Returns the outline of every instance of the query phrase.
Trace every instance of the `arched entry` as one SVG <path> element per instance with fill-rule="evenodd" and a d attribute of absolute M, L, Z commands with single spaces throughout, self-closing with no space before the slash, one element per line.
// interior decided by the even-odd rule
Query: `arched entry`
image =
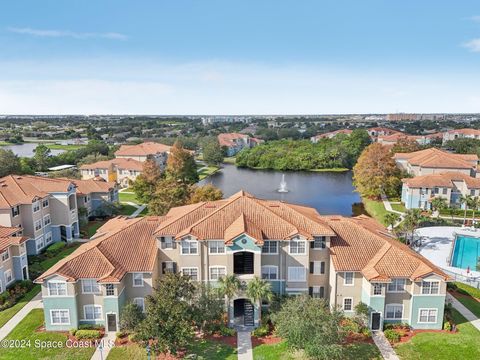
<path fill-rule="evenodd" d="M 240 252 L 236 252 L 232 255 L 234 255 L 234 274 L 240 275 L 249 274 L 253 274 L 254 272 L 254 253 L 246 251 L 242 251 Z"/>
<path fill-rule="evenodd" d="M 254 326 L 254 307 L 249 299 L 242 298 L 234 300 L 234 321 L 235 325 Z"/>

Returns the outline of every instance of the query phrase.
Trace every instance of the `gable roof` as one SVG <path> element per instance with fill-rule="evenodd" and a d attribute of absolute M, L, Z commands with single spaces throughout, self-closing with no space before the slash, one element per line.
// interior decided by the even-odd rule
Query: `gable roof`
<path fill-rule="evenodd" d="M 434 174 L 430 174 L 409 178 L 402 179 L 402 182 L 406 184 L 409 188 L 432 187 L 444 187 L 451 188 L 455 187 L 453 182 L 459 181 L 464 182 L 469 189 L 480 189 L 480 178 L 475 178 L 463 173 L 459 172 L 446 172 L 444 173 Z"/>
<path fill-rule="evenodd" d="M 447 131 L 447 133 L 452 134 L 458 134 L 469 135 L 480 136 L 480 130 L 476 129 L 468 128 L 463 128 L 461 129 L 454 129 Z"/>
<path fill-rule="evenodd" d="M 236 133 L 222 133 L 217 136 L 220 146 L 224 146 L 228 147 L 236 145 L 235 140 L 240 139 L 246 139 L 250 138 L 250 136 L 246 134 Z"/>
<path fill-rule="evenodd" d="M 70 181 L 77 187 L 77 194 L 101 193 L 105 193 L 108 192 L 116 187 L 116 182 L 109 182 L 105 181 L 101 178 L 102 179 L 95 179 L 81 180 L 75 179 Z"/>
<path fill-rule="evenodd" d="M 435 148 L 429 148 L 424 150 L 408 153 L 396 153 L 393 157 L 397 160 L 407 160 L 412 165 L 424 167 L 437 168 L 469 169 L 474 168 L 477 161 L 478 163 L 478 156 L 475 154 L 454 154 Z"/>
<path fill-rule="evenodd" d="M 166 145 L 154 142 L 145 142 L 135 145 L 121 145 L 119 149 L 115 152 L 115 156 L 143 156 L 154 155 L 160 153 L 169 152 L 171 147 L 171 146 Z"/>
<path fill-rule="evenodd" d="M 143 171 L 143 163 L 137 160 L 128 158 L 118 158 L 109 160 L 101 161 L 89 164 L 85 164 L 80 167 L 80 169 L 108 169 L 113 166 L 121 169 L 130 170 Z"/>
<path fill-rule="evenodd" d="M 27 240 L 28 238 L 20 236 L 16 236 L 17 233 L 23 229 L 16 227 L 10 227 L 0 226 L 0 252 L 2 252 L 12 245 L 19 245 Z"/>

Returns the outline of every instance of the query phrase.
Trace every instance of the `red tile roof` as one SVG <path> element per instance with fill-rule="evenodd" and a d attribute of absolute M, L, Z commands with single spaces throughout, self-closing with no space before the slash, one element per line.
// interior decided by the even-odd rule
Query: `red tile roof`
<path fill-rule="evenodd" d="M 22 229 L 17 227 L 8 227 L 0 226 L 0 252 L 2 252 L 12 245 L 19 245 L 27 240 L 28 238 L 20 236 L 16 236 L 16 234 L 23 230 Z"/>
<path fill-rule="evenodd" d="M 171 146 L 166 145 L 154 142 L 146 142 L 136 145 L 123 145 L 115 152 L 115 156 L 143 156 L 154 155 L 159 153 L 168 152 L 170 151 Z"/>
<path fill-rule="evenodd" d="M 430 174 L 409 178 L 402 179 L 402 182 L 406 184 L 409 188 L 417 188 L 446 187 L 451 188 L 455 187 L 453 182 L 460 181 L 466 184 L 468 189 L 480 189 L 480 178 L 474 178 L 463 173 L 457 172 L 444 172 L 446 173 L 434 174 Z"/>
<path fill-rule="evenodd" d="M 407 160 L 412 165 L 424 167 L 435 168 L 469 169 L 475 168 L 476 167 L 475 163 L 478 162 L 478 156 L 475 154 L 454 154 L 434 148 L 427 149 L 409 153 L 395 153 L 394 158 L 398 160 Z"/>
<path fill-rule="evenodd" d="M 80 167 L 80 169 L 93 169 L 91 170 L 100 169 L 108 169 L 113 166 L 121 169 L 130 170 L 143 171 L 143 162 L 134 159 L 124 158 L 117 158 L 119 159 L 114 159 L 102 161 L 97 162 L 89 164 L 85 164 Z"/>

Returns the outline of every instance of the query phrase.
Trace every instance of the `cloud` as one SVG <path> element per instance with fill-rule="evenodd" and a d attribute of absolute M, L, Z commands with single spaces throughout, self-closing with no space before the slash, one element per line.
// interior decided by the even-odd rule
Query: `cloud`
<path fill-rule="evenodd" d="M 473 16 L 469 18 L 471 20 L 475 22 L 480 22 L 480 15 L 475 15 L 477 16 Z"/>
<path fill-rule="evenodd" d="M 114 40 L 127 40 L 128 36 L 120 33 L 112 32 L 99 33 L 81 32 L 76 32 L 61 30 L 51 30 L 35 29 L 26 27 L 26 28 L 10 27 L 6 29 L 10 32 L 25 35 L 29 35 L 37 37 L 43 37 L 58 38 L 65 37 L 77 39 L 81 39 L 100 38 Z"/>
<path fill-rule="evenodd" d="M 476 38 L 462 44 L 462 46 L 466 48 L 472 52 L 480 52 L 480 38 Z"/>

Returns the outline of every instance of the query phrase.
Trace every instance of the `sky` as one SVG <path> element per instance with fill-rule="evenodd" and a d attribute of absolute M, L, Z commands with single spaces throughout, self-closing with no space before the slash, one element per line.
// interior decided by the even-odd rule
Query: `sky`
<path fill-rule="evenodd" d="M 0 114 L 194 114 L 319 114 L 412 112 L 459 113 L 480 112 L 480 5 L 479 1 L 421 0 L 330 0 L 103 0 L 97 1 L 57 0 L 17 0 L 0 2 Z"/>

